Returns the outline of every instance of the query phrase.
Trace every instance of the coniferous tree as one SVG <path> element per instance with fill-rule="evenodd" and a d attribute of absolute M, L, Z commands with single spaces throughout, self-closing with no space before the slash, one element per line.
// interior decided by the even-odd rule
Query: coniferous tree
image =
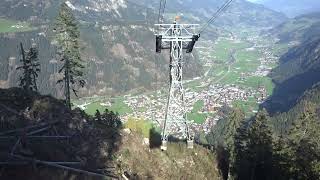
<path fill-rule="evenodd" d="M 118 129 L 120 129 L 122 127 L 122 123 L 118 113 L 114 113 L 113 111 L 110 111 L 107 109 L 101 114 L 99 110 L 97 110 L 94 117 L 95 121 L 104 125 L 109 128 Z"/>
<path fill-rule="evenodd" d="M 80 32 L 76 20 L 73 14 L 71 9 L 64 2 L 61 6 L 58 17 L 57 16 L 55 27 L 54 29 L 56 34 L 56 39 L 58 43 L 59 47 L 59 53 L 61 60 L 64 64 L 63 66 L 59 71 L 59 73 L 64 73 L 64 78 L 60 80 L 56 83 L 64 83 L 66 103 L 69 108 L 71 108 L 71 95 L 70 90 L 72 90 L 77 97 L 77 88 L 85 86 L 85 81 L 82 79 L 84 74 L 83 71 L 84 68 L 83 61 L 80 54 L 80 42 L 79 44 Z"/>
<path fill-rule="evenodd" d="M 272 179 L 272 135 L 268 113 L 264 110 L 258 113 L 253 121 L 247 129 L 245 124 L 240 128 L 238 130 L 237 136 L 235 140 L 235 159 L 233 169 L 233 174 L 236 179 L 243 180 L 241 179 L 257 180 Z"/>
<path fill-rule="evenodd" d="M 102 121 L 102 119 L 101 114 L 99 110 L 96 110 L 95 116 L 95 120 L 98 121 Z"/>
<path fill-rule="evenodd" d="M 320 134 L 319 129 L 320 127 L 319 120 L 316 113 L 316 107 L 313 103 L 303 102 L 303 111 L 298 119 L 294 124 L 286 138 L 277 143 L 275 151 L 275 163 L 280 171 L 276 173 L 278 177 L 283 177 L 283 179 L 320 179 L 320 147 L 319 140 Z"/>
<path fill-rule="evenodd" d="M 299 142 L 300 140 L 308 138 L 317 144 L 320 145 L 320 141 L 319 137 L 320 133 L 319 129 L 316 128 L 319 127 L 319 121 L 316 114 L 316 105 L 312 103 L 308 102 L 303 102 L 303 111 L 298 120 L 298 122 L 295 122 L 293 128 L 290 130 L 289 137 L 292 141 Z"/>
<path fill-rule="evenodd" d="M 249 157 L 247 146 L 249 140 L 248 127 L 247 122 L 243 122 L 239 128 L 238 128 L 235 136 L 234 145 L 234 159 L 232 163 L 230 172 L 231 172 L 232 179 L 241 179 L 242 177 L 246 177 L 249 173 L 250 162 Z"/>
<path fill-rule="evenodd" d="M 242 122 L 245 118 L 244 112 L 240 109 L 238 108 L 234 108 L 236 109 L 231 110 L 225 118 L 218 122 L 216 126 L 213 128 L 211 133 L 207 136 L 207 140 L 208 140 L 210 144 L 214 146 L 217 152 L 218 164 L 220 170 L 223 175 L 223 179 L 227 179 L 229 175 L 230 163 L 234 161 L 234 137 L 236 133 Z"/>
<path fill-rule="evenodd" d="M 244 119 L 245 118 L 244 113 L 241 109 L 237 108 L 236 108 L 228 112 L 228 113 L 225 118 L 219 121 L 218 121 L 217 125 L 215 125 L 211 131 L 211 132 L 207 137 L 208 142 L 212 145 L 215 146 L 222 146 L 226 148 L 231 149 L 234 144 L 234 135 L 235 135 L 238 128 L 240 127 L 241 123 Z"/>
<path fill-rule="evenodd" d="M 38 91 L 37 86 L 37 82 L 38 74 L 40 71 L 40 65 L 38 57 L 38 50 L 35 45 L 32 45 L 32 46 L 28 52 L 26 52 L 25 51 L 23 47 L 22 43 L 20 43 L 21 57 L 22 55 L 21 61 L 23 64 L 23 65 L 18 67 L 17 70 L 22 70 L 23 72 L 22 76 L 20 78 L 20 82 L 19 86 L 26 90 L 37 91 Z"/>

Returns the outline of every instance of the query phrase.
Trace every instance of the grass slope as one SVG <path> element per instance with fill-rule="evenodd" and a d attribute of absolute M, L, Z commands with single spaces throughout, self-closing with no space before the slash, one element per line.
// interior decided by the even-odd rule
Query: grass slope
<path fill-rule="evenodd" d="M 30 31 L 34 29 L 32 28 L 31 28 L 30 24 L 23 22 L 19 22 L 11 20 L 0 18 L 0 33 L 17 32 L 21 32 Z"/>
<path fill-rule="evenodd" d="M 213 180 L 217 180 L 221 179 L 218 171 L 216 167 L 216 158 L 214 154 L 201 146 L 195 145 L 194 149 L 187 149 L 186 143 L 168 143 L 168 150 L 164 152 L 157 148 L 151 150 L 148 145 L 143 143 L 143 138 L 144 137 L 132 131 L 130 135 L 123 136 L 122 144 L 115 158 L 116 160 L 118 173 L 122 174 L 126 171 L 139 177 L 135 179 L 152 179 L 156 180 L 165 179 L 180 179 L 197 180 L 199 179 L 204 180 L 208 179 Z"/>
<path fill-rule="evenodd" d="M 194 105 L 193 108 L 193 110 L 189 113 L 187 113 L 187 116 L 188 120 L 192 120 L 196 122 L 195 123 L 199 124 L 203 124 L 205 121 L 208 115 L 208 113 L 200 113 L 201 110 L 204 106 L 204 101 L 202 100 L 197 101 Z"/>
<path fill-rule="evenodd" d="M 86 107 L 85 112 L 91 115 L 94 115 L 96 111 L 97 110 L 99 110 L 101 112 L 105 111 L 105 109 L 107 109 L 111 111 L 119 113 L 119 115 L 123 115 L 128 113 L 132 113 L 133 111 L 128 105 L 123 102 L 125 100 L 122 98 L 116 98 L 110 103 L 112 104 L 110 107 L 101 105 L 101 102 L 96 102 L 92 103 L 87 106 Z"/>

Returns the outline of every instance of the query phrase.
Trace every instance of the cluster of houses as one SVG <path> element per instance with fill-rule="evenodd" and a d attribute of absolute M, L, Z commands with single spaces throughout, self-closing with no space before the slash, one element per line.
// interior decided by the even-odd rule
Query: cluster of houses
<path fill-rule="evenodd" d="M 245 102 L 254 100 L 258 103 L 262 103 L 267 97 L 267 93 L 266 89 L 263 85 L 256 89 L 249 87 L 245 87 L 233 84 L 229 84 L 205 82 L 201 82 L 203 78 L 198 77 L 191 80 L 184 81 L 184 83 L 188 83 L 192 81 L 200 81 L 201 86 L 200 90 L 194 90 L 187 88 L 185 95 L 186 105 L 186 111 L 191 112 L 195 103 L 198 101 L 203 101 L 204 103 L 203 107 L 197 113 L 201 114 L 202 113 L 210 114 L 204 123 L 200 124 L 193 121 L 189 121 L 190 128 L 194 131 L 201 131 L 206 133 L 210 132 L 212 128 L 221 117 L 220 111 L 223 106 L 233 106 L 234 102 Z M 167 95 L 160 90 L 151 94 L 131 95 L 126 95 L 124 98 L 124 103 L 130 107 L 134 112 L 122 116 L 122 119 L 125 121 L 131 117 L 141 119 L 151 120 L 156 125 L 162 127 L 165 117 L 167 102 Z M 260 65 L 255 72 L 249 73 L 243 73 L 239 78 L 240 81 L 252 76 L 265 76 L 270 73 L 271 69 L 268 65 L 277 61 L 271 52 L 265 51 L 267 52 L 263 52 L 264 57 L 259 59 Z M 210 51 L 212 43 L 204 43 L 203 46 L 199 50 L 200 55 L 205 65 L 212 65 L 212 55 Z M 183 134 L 185 126 L 183 123 L 172 123 L 170 127 L 173 134 L 176 134 L 178 138 Z M 246 49 L 249 51 L 256 50 L 254 45 L 252 48 Z M 106 102 L 102 105 L 110 106 L 112 104 Z"/>
<path fill-rule="evenodd" d="M 187 112 L 191 112 L 194 104 L 198 101 L 204 101 L 204 106 L 200 109 L 198 113 L 214 114 L 214 116 L 208 118 L 203 124 L 199 124 L 190 120 L 189 124 L 192 130 L 199 131 L 203 131 L 208 133 L 210 130 L 220 118 L 219 114 L 217 112 L 224 106 L 232 106 L 234 101 L 247 101 L 249 97 L 257 98 L 257 102 L 262 100 L 261 98 L 267 95 L 262 95 L 262 93 L 265 93 L 265 89 L 262 87 L 257 90 L 252 89 L 248 88 L 244 89 L 236 85 L 228 85 L 216 84 L 208 87 L 199 92 L 192 91 L 189 89 L 185 94 L 186 104 L 186 108 Z M 157 95 L 153 94 L 147 95 L 144 94 L 136 96 L 125 96 L 125 100 L 124 103 L 128 105 L 133 111 L 133 113 L 124 115 L 122 118 L 125 122 L 128 118 L 132 117 L 140 119 L 145 119 L 153 121 L 155 125 L 162 126 L 165 119 L 166 106 L 167 100 L 167 96 L 163 94 L 159 91 Z M 176 123 L 172 125 L 172 132 L 182 132 L 185 128 L 183 123 Z"/>

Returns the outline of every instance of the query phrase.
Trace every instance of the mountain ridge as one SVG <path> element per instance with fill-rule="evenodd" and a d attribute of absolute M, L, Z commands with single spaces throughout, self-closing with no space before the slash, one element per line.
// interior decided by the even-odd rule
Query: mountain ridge
<path fill-rule="evenodd" d="M 283 0 L 258 0 L 257 3 L 262 4 L 267 7 L 284 13 L 291 17 L 299 16 L 300 15 L 318 11 L 320 10 L 320 2 L 316 0 L 303 0 L 305 1 L 297 0 L 289 0 L 291 1 Z"/>

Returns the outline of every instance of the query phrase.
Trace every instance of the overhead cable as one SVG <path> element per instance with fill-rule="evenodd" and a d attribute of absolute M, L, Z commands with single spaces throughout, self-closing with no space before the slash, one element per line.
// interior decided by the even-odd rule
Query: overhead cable
<path fill-rule="evenodd" d="M 215 22 L 215 21 L 225 10 L 229 8 L 231 4 L 234 0 L 227 0 L 214 14 L 200 30 L 199 33 L 200 34 L 211 24 L 214 22 Z"/>

